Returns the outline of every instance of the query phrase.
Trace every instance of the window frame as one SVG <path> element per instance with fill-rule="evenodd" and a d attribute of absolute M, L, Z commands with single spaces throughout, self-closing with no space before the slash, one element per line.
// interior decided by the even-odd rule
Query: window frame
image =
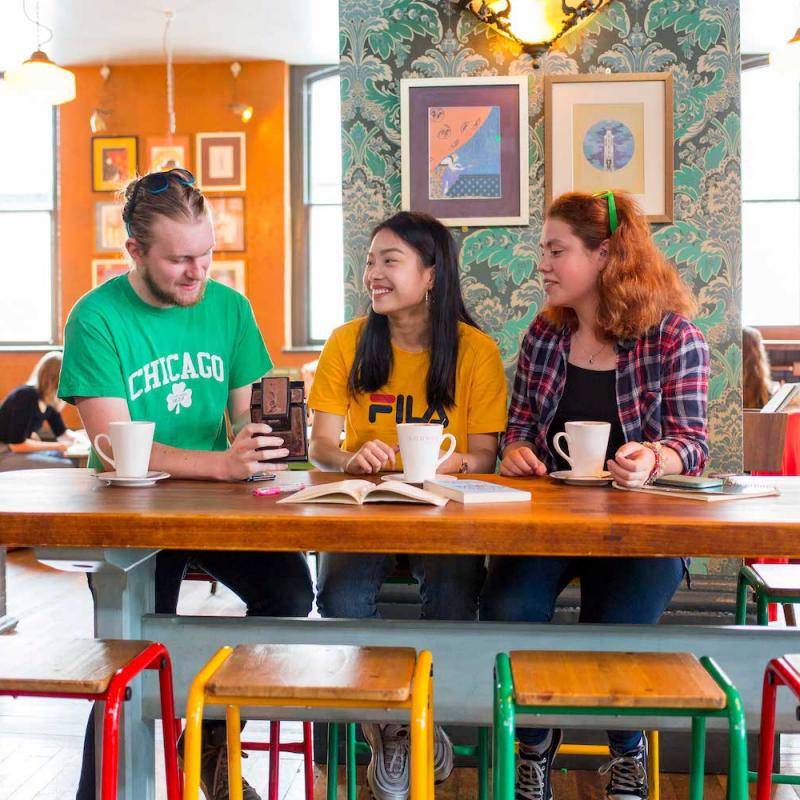
<path fill-rule="evenodd" d="M 313 82 L 340 74 L 339 64 L 327 65 L 299 65 L 290 67 L 290 113 L 289 117 L 290 147 L 290 198 L 291 220 L 291 279 L 290 320 L 291 346 L 289 350 L 297 351 L 320 352 L 325 340 L 311 338 L 309 262 L 310 204 L 309 190 L 310 114 L 310 87 Z"/>
<path fill-rule="evenodd" d="M 50 333 L 48 340 L 27 341 L 21 340 L 0 340 L 0 351 L 31 351 L 50 350 L 59 345 L 60 313 L 59 305 L 58 234 L 58 115 L 57 109 L 54 105 L 51 115 L 52 135 L 52 198 L 51 207 L 45 210 L 25 207 L 0 209 L 0 214 L 7 214 L 41 212 L 50 214 L 50 240 L 51 244 L 50 273 L 50 300 L 51 304 Z"/>

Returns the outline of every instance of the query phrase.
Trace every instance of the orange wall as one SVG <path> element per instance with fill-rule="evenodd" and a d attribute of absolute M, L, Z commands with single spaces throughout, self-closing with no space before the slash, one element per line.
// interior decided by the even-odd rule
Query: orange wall
<path fill-rule="evenodd" d="M 194 171 L 194 136 L 197 132 L 246 131 L 247 185 L 245 192 L 225 192 L 218 195 L 245 195 L 246 252 L 216 255 L 216 260 L 245 260 L 246 288 L 260 328 L 276 366 L 296 366 L 314 358 L 313 354 L 282 353 L 284 347 L 288 212 L 288 66 L 282 62 L 243 62 L 238 87 L 239 97 L 254 105 L 255 113 L 249 124 L 242 124 L 226 107 L 233 97 L 229 62 L 175 65 L 175 87 L 176 135 L 190 136 L 191 167 Z M 75 67 L 78 99 L 61 107 L 59 129 L 59 238 L 61 330 L 72 305 L 91 288 L 91 259 L 116 256 L 111 253 L 95 253 L 95 202 L 113 200 L 113 194 L 92 192 L 89 115 L 100 102 L 102 81 L 97 67 Z M 139 170 L 146 170 L 145 138 L 166 135 L 166 82 L 164 65 L 113 66 L 103 106 L 112 109 L 104 135 L 135 135 L 139 137 Z M 0 399 L 13 387 L 25 381 L 40 353 L 0 353 Z"/>

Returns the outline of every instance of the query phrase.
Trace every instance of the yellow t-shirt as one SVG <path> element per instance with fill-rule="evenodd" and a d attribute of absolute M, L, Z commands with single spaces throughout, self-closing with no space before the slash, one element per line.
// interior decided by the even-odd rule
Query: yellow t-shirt
<path fill-rule="evenodd" d="M 348 391 L 348 377 L 354 361 L 358 337 L 365 320 L 363 316 L 334 330 L 322 351 L 308 400 L 310 409 L 345 416 L 345 451 L 355 452 L 367 441 L 378 439 L 390 445 L 397 444 L 396 424 L 400 422 L 444 422 L 445 431 L 456 436 L 456 452 L 468 452 L 467 434 L 495 433 L 505 431 L 507 410 L 505 376 L 498 347 L 491 337 L 464 323 L 459 323 L 459 343 L 455 389 L 455 406 L 447 408 L 428 408 L 426 382 L 429 364 L 429 352 L 407 352 L 393 345 L 393 367 L 388 383 L 377 392 L 357 394 L 354 398 Z"/>

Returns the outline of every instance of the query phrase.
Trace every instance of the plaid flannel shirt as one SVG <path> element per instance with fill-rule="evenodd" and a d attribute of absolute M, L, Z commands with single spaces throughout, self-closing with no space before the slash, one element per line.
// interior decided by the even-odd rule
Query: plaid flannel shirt
<path fill-rule="evenodd" d="M 626 441 L 659 441 L 680 455 L 684 474 L 699 475 L 708 457 L 707 436 L 707 390 L 709 374 L 709 357 L 707 345 L 701 331 L 684 317 L 669 311 L 658 325 L 637 339 L 624 340 L 617 343 L 616 392 L 619 417 Z M 557 463 L 547 444 L 547 432 L 554 418 L 565 387 L 571 335 L 568 325 L 558 330 L 538 315 L 523 340 L 520 350 L 509 412 L 508 424 L 502 443 L 502 448 L 515 441 L 532 442 L 534 452 L 550 471 L 557 469 Z"/>

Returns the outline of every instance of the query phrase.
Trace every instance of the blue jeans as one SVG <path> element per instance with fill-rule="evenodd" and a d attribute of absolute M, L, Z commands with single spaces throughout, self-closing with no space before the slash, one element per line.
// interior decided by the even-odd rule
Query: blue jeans
<path fill-rule="evenodd" d="M 394 568 L 395 556 L 387 554 L 321 553 L 320 558 L 317 602 L 321 616 L 331 618 L 364 618 L 377 616 L 377 596 L 382 585 Z M 453 556 L 408 554 L 411 572 L 420 584 L 423 619 L 451 620 L 476 620 L 478 598 L 485 574 L 484 556 Z"/>
<path fill-rule="evenodd" d="M 498 557 L 490 559 L 488 574 L 481 599 L 480 616 L 482 620 L 548 622 L 552 619 L 557 597 L 574 577 L 580 578 L 581 602 L 579 623 L 656 624 L 678 587 L 684 573 L 684 564 L 680 558 L 582 558 L 560 557 Z M 641 737 L 641 731 L 608 731 L 609 742 L 616 752 L 626 752 L 637 746 Z M 524 745 L 538 745 L 547 738 L 547 729 L 518 728 L 518 738 Z"/>
<path fill-rule="evenodd" d="M 155 613 L 175 614 L 181 583 L 191 559 L 200 567 L 229 588 L 247 604 L 247 616 L 272 616 L 305 617 L 312 610 L 313 590 L 310 572 L 304 554 L 297 552 L 171 551 L 160 551 L 156 557 L 155 586 Z M 95 739 L 93 706 L 88 721 L 85 738 L 80 780 L 76 800 L 95 800 Z M 225 721 L 204 721 L 203 726 L 203 743 L 218 746 L 225 745 Z"/>

